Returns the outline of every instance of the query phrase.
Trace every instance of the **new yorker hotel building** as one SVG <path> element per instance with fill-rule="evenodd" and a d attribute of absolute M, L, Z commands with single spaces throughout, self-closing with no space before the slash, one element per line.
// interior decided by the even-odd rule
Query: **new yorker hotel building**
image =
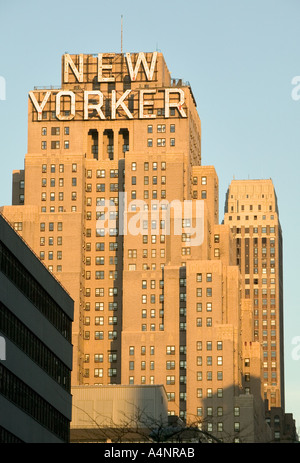
<path fill-rule="evenodd" d="M 121 384 L 164 384 L 169 400 L 169 412 L 191 420 L 206 418 L 208 426 L 221 433 L 225 428 L 237 432 L 243 420 L 243 392 L 250 392 L 260 399 L 260 344 L 252 338 L 252 313 L 248 301 L 241 299 L 240 273 L 236 262 L 236 250 L 229 225 L 219 225 L 218 178 L 213 166 L 201 166 L 201 125 L 190 85 L 171 78 L 162 54 L 154 52 L 129 54 L 63 55 L 62 60 L 62 88 L 36 89 L 29 93 L 28 118 L 28 151 L 25 157 L 25 169 L 13 173 L 13 206 L 4 207 L 3 212 L 10 222 L 16 223 L 20 233 L 70 293 L 75 302 L 75 310 L 72 339 L 74 344 L 73 385 Z M 183 205 L 189 200 L 197 212 L 189 218 L 183 215 Z M 102 206 L 108 199 L 114 207 L 110 208 L 108 221 Z M 182 207 L 182 217 L 169 203 Z M 260 416 L 261 410 L 256 410 L 253 416 Z M 249 418 L 249 395 L 246 412 Z M 244 363 L 243 356 L 253 361 Z M 198 232 L 200 240 L 194 239 Z"/>

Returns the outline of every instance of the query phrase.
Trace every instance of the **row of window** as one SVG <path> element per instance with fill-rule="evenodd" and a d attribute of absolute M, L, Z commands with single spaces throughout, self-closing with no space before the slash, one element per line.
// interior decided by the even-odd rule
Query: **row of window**
<path fill-rule="evenodd" d="M 158 177 L 156 176 L 152 176 L 152 185 L 157 185 L 158 183 Z M 132 185 L 136 185 L 137 183 L 137 178 L 136 176 L 132 176 L 131 179 L 131 183 Z M 144 185 L 149 185 L 149 176 L 144 176 Z M 161 184 L 165 185 L 166 183 L 166 176 L 161 176 Z"/>
<path fill-rule="evenodd" d="M 197 356 L 196 360 L 197 366 L 201 366 L 204 365 L 203 358 L 202 356 Z M 212 366 L 213 364 L 213 357 L 211 356 L 207 356 L 206 359 L 206 365 L 208 366 Z M 221 356 L 217 356 L 216 359 L 216 363 L 218 366 L 222 366 L 223 364 L 223 357 Z"/>
<path fill-rule="evenodd" d="M 40 231 L 43 232 L 46 230 L 46 224 L 45 222 L 41 222 L 40 225 Z M 61 222 L 57 222 L 57 231 L 62 231 L 63 229 L 63 223 Z M 48 225 L 48 230 L 50 231 L 54 231 L 54 222 L 49 222 Z"/>
<path fill-rule="evenodd" d="M 253 295 L 255 296 L 259 296 L 260 291 L 263 296 L 267 296 L 269 292 L 270 297 L 271 296 L 275 296 L 276 294 L 276 289 L 274 288 L 269 288 L 271 289 L 266 288 L 258 289 L 259 288 L 254 288 L 253 291 Z M 250 289 L 246 289 L 247 293 L 245 294 L 250 294 Z"/>
<path fill-rule="evenodd" d="M 215 424 L 211 422 L 205 422 L 205 427 L 206 431 L 211 433 L 214 432 L 222 432 L 224 431 L 224 427 L 223 422 L 219 422 Z M 236 432 L 240 432 L 240 423 L 238 422 L 234 422 L 233 427 L 233 431 Z M 200 407 L 198 408 L 197 409 L 197 414 L 198 416 L 202 416 L 203 412 L 201 407 Z M 234 443 L 238 443 L 240 442 L 239 438 L 234 438 L 233 441 Z M 203 427 L 202 425 L 201 430 Z"/>
<path fill-rule="evenodd" d="M 156 309 L 151 309 L 149 312 L 150 318 L 155 318 L 157 313 Z M 147 310 L 145 309 L 144 308 L 141 312 L 141 317 L 143 318 L 147 318 L 148 314 Z M 161 308 L 158 312 L 160 317 L 163 317 L 164 315 L 164 310 L 162 309 Z M 161 300 L 162 302 L 163 300 L 163 294 Z"/>
<path fill-rule="evenodd" d="M 104 311 L 104 302 L 95 302 L 94 310 L 97 311 Z M 108 305 L 108 310 L 110 311 L 114 311 L 118 310 L 118 303 L 116 302 L 109 302 Z M 90 302 L 86 302 L 85 305 L 85 310 L 88 311 L 91 309 Z"/>
<path fill-rule="evenodd" d="M 208 287 L 210 288 L 206 288 L 206 297 L 212 297 L 212 288 Z M 202 288 L 196 288 L 196 296 L 198 297 L 202 297 Z"/>
<path fill-rule="evenodd" d="M 196 325 L 197 327 L 201 327 L 205 325 L 202 324 L 202 317 L 198 317 L 196 320 Z M 212 319 L 211 317 L 207 317 L 206 320 L 206 327 L 212 327 Z"/>
<path fill-rule="evenodd" d="M 70 371 L 55 354 L 50 351 L 19 319 L 5 306 L 0 301 L 0 331 L 5 335 L 36 363 L 59 384 L 69 392 L 71 383 Z"/>
<path fill-rule="evenodd" d="M 101 378 L 105 377 L 104 376 L 104 369 L 102 368 L 95 368 L 94 371 L 94 377 Z M 108 368 L 107 372 L 107 376 L 109 377 L 113 377 L 117 376 L 117 369 L 115 368 Z M 84 372 L 83 376 L 87 379 L 90 375 L 90 373 L 89 369 L 85 369 Z"/>
<path fill-rule="evenodd" d="M 98 251 L 105 251 L 105 242 L 96 242 L 95 245 L 95 250 Z M 112 251 L 117 251 L 118 249 L 118 243 L 116 242 L 110 242 L 109 245 L 109 250 Z M 87 251 L 91 251 L 91 243 L 85 243 L 85 250 Z"/>
<path fill-rule="evenodd" d="M 94 324 L 97 325 L 104 325 L 104 317 L 102 316 L 96 316 L 94 319 Z M 111 316 L 109 317 L 108 318 L 108 325 L 114 325 L 118 323 L 118 319 L 117 316 Z M 84 325 L 88 326 L 89 324 L 90 326 L 91 321 L 90 317 L 85 317 L 84 320 Z"/>
<path fill-rule="evenodd" d="M 55 173 L 56 171 L 56 164 L 52 164 L 49 166 L 50 168 L 49 172 L 51 173 Z M 58 167 L 58 171 L 59 173 L 63 173 L 64 171 L 64 164 L 59 164 Z M 48 168 L 47 164 L 43 164 L 42 167 L 42 173 L 46 173 L 48 172 Z M 77 172 L 77 165 L 78 164 L 74 163 L 72 165 L 72 172 Z"/>
<path fill-rule="evenodd" d="M 149 250 L 149 252 L 148 251 L 147 249 L 143 249 L 141 253 L 141 254 L 143 258 L 147 258 L 149 253 L 150 257 L 150 254 L 152 258 L 156 258 L 159 254 L 161 258 L 164 258 L 165 256 L 165 252 L 166 252 L 164 248 L 163 248 L 159 250 L 153 249 Z M 136 259 L 137 258 L 137 254 L 134 252 L 130 252 L 133 250 L 129 250 L 128 254 L 128 258 L 132 258 Z"/>
<path fill-rule="evenodd" d="M 157 162 L 152 162 L 152 164 L 148 162 L 144 162 L 144 171 L 149 171 L 150 166 L 150 164 L 153 171 L 157 171 L 159 166 L 159 163 Z M 136 171 L 137 169 L 137 164 L 136 162 L 132 162 L 131 165 L 131 169 L 132 171 Z M 164 161 L 160 163 L 160 167 L 162 171 L 166 170 L 166 162 Z"/>
<path fill-rule="evenodd" d="M 54 256 L 54 252 L 49 250 L 47 256 L 48 260 L 53 260 Z M 56 256 L 57 260 L 62 260 L 62 251 L 57 251 L 57 255 Z M 40 251 L 40 260 L 44 260 L 46 255 L 45 251 Z"/>
<path fill-rule="evenodd" d="M 201 179 L 201 185 L 207 185 L 207 178 L 206 176 L 202 176 Z M 198 185 L 198 182 L 199 180 L 197 176 L 194 176 L 192 179 L 192 184 L 194 185 Z"/>
<path fill-rule="evenodd" d="M 95 265 L 105 265 L 105 257 L 100 256 L 96 256 L 95 259 Z M 118 263 L 118 257 L 114 256 L 109 256 L 109 265 L 117 265 Z M 91 257 L 86 257 L 85 262 L 86 265 L 91 265 Z"/>
<path fill-rule="evenodd" d="M 199 192 L 195 190 L 192 193 L 192 198 L 195 199 L 199 199 L 199 196 L 202 200 L 207 199 L 207 191 L 205 190 L 201 190 L 201 192 Z"/>
<path fill-rule="evenodd" d="M 263 233 L 267 233 L 267 227 L 261 227 L 261 232 Z M 270 229 L 269 233 L 275 233 L 275 227 L 269 227 Z M 253 233 L 258 233 L 258 227 L 253 227 Z M 263 214 L 262 219 L 263 220 L 267 220 L 267 216 Z M 256 220 L 258 220 L 258 216 L 254 215 L 253 219 Z M 269 219 L 274 220 L 274 215 L 271 215 Z M 250 220 L 249 216 L 245 216 L 245 220 Z M 229 221 L 232 221 L 232 216 L 230 216 L 228 217 Z M 240 216 L 237 216 L 237 220 L 240 220 Z M 237 233 L 239 233 L 238 231 Z"/>
<path fill-rule="evenodd" d="M 106 176 L 106 170 L 104 169 L 97 169 L 96 172 L 96 178 L 105 178 Z M 117 169 L 110 169 L 109 172 L 110 173 L 109 178 L 118 178 L 119 174 L 119 170 Z M 88 178 L 92 178 L 92 171 L 93 170 L 89 169 L 87 170 L 86 171 L 86 177 Z M 123 176 L 125 172 L 123 169 Z"/>
<path fill-rule="evenodd" d="M 108 296 L 117 296 L 118 292 L 118 288 L 114 287 L 112 288 L 108 288 Z M 95 288 L 95 296 L 98 297 L 104 297 L 104 288 Z M 91 295 L 91 289 L 89 288 L 85 288 L 85 295 L 86 297 L 90 297 Z"/>
<path fill-rule="evenodd" d="M 9 279 L 55 327 L 68 341 L 71 341 L 71 324 L 72 322 L 61 308 L 51 297 L 45 290 L 34 278 L 28 271 L 22 263 L 18 261 L 14 255 L 10 252 L 2 242 L 0 242 L 0 269 L 5 276 Z"/>
<path fill-rule="evenodd" d="M 207 302 L 206 305 L 206 310 L 207 312 L 211 312 L 212 310 L 212 304 L 211 302 Z M 196 308 L 197 312 L 202 312 L 202 302 L 198 302 L 200 303 L 197 303 Z"/>
<path fill-rule="evenodd" d="M 60 127 L 51 127 L 51 135 L 60 135 Z M 46 136 L 48 132 L 48 131 L 47 127 L 42 127 L 41 131 L 41 135 L 44 136 Z M 68 127 L 64 127 L 64 132 L 63 130 L 64 135 L 69 135 L 70 133 L 70 128 Z"/>
<path fill-rule="evenodd" d="M 219 371 L 215 372 L 211 371 L 206 371 L 206 381 L 212 381 L 213 379 L 213 372 L 215 375 L 215 379 L 216 377 L 217 381 L 222 381 L 223 379 L 223 371 Z M 198 371 L 197 373 L 196 371 L 196 377 L 197 381 L 202 381 L 204 377 L 202 371 Z"/>
<path fill-rule="evenodd" d="M 142 289 L 147 289 L 148 284 L 147 280 L 142 280 Z M 150 284 L 151 289 L 155 289 L 156 287 L 156 280 L 152 280 L 151 279 Z M 164 280 L 159 280 L 159 287 L 162 288 L 164 287 Z"/>
<path fill-rule="evenodd" d="M 104 332 L 102 331 L 95 331 L 94 334 L 94 340 L 104 340 Z M 108 340 L 116 340 L 118 336 L 118 335 L 117 331 L 113 330 L 115 331 L 108 331 L 107 336 L 108 334 Z M 91 339 L 90 335 L 90 331 L 84 331 L 84 338 L 85 340 L 89 340 Z"/>
<path fill-rule="evenodd" d="M 71 180 L 71 185 L 75 187 L 77 186 L 77 177 L 73 177 Z M 55 187 L 56 185 L 56 180 L 55 178 L 51 178 L 49 184 L 50 182 L 50 187 Z M 64 178 L 59 178 L 59 187 L 64 187 Z M 47 185 L 47 178 L 42 178 L 42 187 L 46 187 Z"/>
<path fill-rule="evenodd" d="M 155 263 L 150 263 L 152 264 L 147 263 L 143 263 L 142 265 L 142 269 L 145 270 L 150 270 L 151 267 L 151 270 L 155 271 L 157 266 L 156 265 Z M 136 264 L 129 264 L 128 266 L 128 270 L 131 271 L 135 271 L 137 267 Z M 162 264 L 159 264 L 159 268 L 162 269 L 163 269 L 165 264 L 164 263 L 160 263 Z M 181 266 L 184 266 L 185 264 L 186 263 L 181 263 Z"/>
<path fill-rule="evenodd" d="M 211 417 L 215 415 L 216 416 L 223 416 L 223 407 L 218 406 L 216 409 L 216 411 L 212 408 L 214 407 L 206 407 L 206 412 L 205 414 L 203 413 L 204 411 L 202 407 L 197 408 L 197 414 L 198 416 L 202 416 Z M 233 412 L 233 416 L 240 416 L 240 407 L 234 407 Z"/>
<path fill-rule="evenodd" d="M 56 243 L 58 246 L 62 245 L 62 236 L 58 236 L 56 239 Z M 54 237 L 49 237 L 48 240 L 48 244 L 49 246 L 53 246 L 54 244 Z M 43 235 L 43 237 L 40 237 L 40 246 L 44 246 L 46 241 L 46 239 Z"/>
<path fill-rule="evenodd" d="M 156 146 L 159 147 L 165 147 L 166 145 L 166 139 L 164 138 L 157 138 L 156 142 Z M 148 138 L 147 141 L 147 147 L 153 147 L 153 140 L 152 138 Z M 169 142 L 169 146 L 174 147 L 175 145 L 175 138 L 170 138 Z"/>
<path fill-rule="evenodd" d="M 156 302 L 156 296 L 155 294 L 151 294 L 149 298 L 148 299 L 147 295 L 142 295 L 142 304 L 147 304 L 149 301 L 151 304 L 155 304 Z M 163 300 L 163 295 L 160 295 L 159 298 L 160 302 L 164 301 Z"/>
<path fill-rule="evenodd" d="M 143 193 L 143 199 L 150 199 L 150 195 L 152 199 L 159 199 L 158 191 L 156 190 L 152 190 L 150 191 L 151 195 L 149 194 L 149 190 L 144 190 Z M 132 190 L 131 193 L 131 199 L 134 200 L 138 199 L 136 190 Z M 160 193 L 160 199 L 166 199 L 166 190 L 161 190 Z M 136 205 L 131 205 L 131 211 L 136 210 Z"/>
<path fill-rule="evenodd" d="M 196 276 L 196 280 L 197 282 L 201 282 L 205 280 L 202 279 L 202 273 L 197 273 Z M 212 273 L 206 273 L 206 282 L 212 282 Z"/>
<path fill-rule="evenodd" d="M 65 199 L 64 192 L 59 192 L 57 196 L 55 192 L 50 192 L 49 197 L 50 201 L 54 201 L 57 199 L 60 201 L 64 201 Z M 73 201 L 76 201 L 77 199 L 77 192 L 71 192 L 71 197 L 69 198 Z M 47 194 L 46 192 L 42 192 L 41 195 L 41 201 L 46 201 L 47 199 Z"/>
<path fill-rule="evenodd" d="M 60 149 L 61 146 L 60 141 L 51 141 L 50 148 L 51 146 L 51 150 Z M 68 149 L 70 148 L 70 144 L 69 140 L 65 140 L 63 143 L 63 145 L 64 149 Z M 47 141 L 42 141 L 41 144 L 41 149 L 43 150 L 47 150 Z"/>
<path fill-rule="evenodd" d="M 165 133 L 166 131 L 166 124 L 159 124 L 156 126 L 158 134 L 159 133 Z M 169 130 L 170 128 L 170 133 L 175 133 L 175 124 L 170 124 Z M 148 125 L 147 128 L 147 132 L 149 133 L 153 133 L 153 125 Z"/>
<path fill-rule="evenodd" d="M 245 207 L 250 209 L 249 210 L 249 211 L 253 211 L 254 209 L 253 205 L 240 205 L 241 211 L 245 211 Z M 261 205 L 257 205 L 257 210 L 260 211 L 261 211 L 262 207 Z M 272 211 L 273 208 L 272 205 L 269 205 L 269 211 Z M 234 210 L 234 206 L 231 206 L 230 209 L 231 212 L 235 211 Z"/>
<path fill-rule="evenodd" d="M 49 431 L 56 435 L 65 442 L 69 442 L 69 421 L 50 404 L 16 376 L 2 364 L 0 364 L 0 388 L 1 394 L 14 404 L 36 420 L 42 425 L 46 427 Z"/>
<path fill-rule="evenodd" d="M 109 364 L 110 363 L 118 362 L 117 361 L 117 352 L 113 351 L 108 351 L 107 356 Z M 97 363 L 103 363 L 104 361 L 104 354 L 102 353 L 98 353 L 94 354 L 94 362 Z M 90 354 L 85 354 L 84 357 L 84 363 L 89 363 L 90 361 Z"/>
<path fill-rule="evenodd" d="M 206 341 L 206 349 L 207 351 L 211 351 L 213 348 L 213 342 L 211 341 Z M 196 346 L 198 351 L 201 351 L 203 348 L 203 342 L 201 341 L 197 341 Z M 222 350 L 223 348 L 223 343 L 222 341 L 218 341 L 217 340 L 216 345 L 217 350 Z"/>

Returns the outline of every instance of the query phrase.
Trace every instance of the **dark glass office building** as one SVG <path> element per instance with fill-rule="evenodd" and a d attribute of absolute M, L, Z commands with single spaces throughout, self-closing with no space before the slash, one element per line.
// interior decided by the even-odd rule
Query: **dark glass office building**
<path fill-rule="evenodd" d="M 71 339 L 74 303 L 69 295 L 5 219 L 0 214 L 0 411 L 0 443 L 15 443 L 19 442 L 44 443 L 68 442 L 71 417 L 71 394 L 72 346 Z"/>

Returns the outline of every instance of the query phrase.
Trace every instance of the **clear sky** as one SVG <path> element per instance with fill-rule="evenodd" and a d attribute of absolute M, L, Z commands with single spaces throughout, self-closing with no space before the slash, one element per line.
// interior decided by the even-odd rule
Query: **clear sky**
<path fill-rule="evenodd" d="M 193 90 L 202 124 L 202 164 L 215 166 L 219 177 L 220 189 L 220 220 L 222 220 L 226 191 L 232 179 L 272 178 L 277 194 L 284 239 L 284 306 L 286 411 L 292 413 L 300 427 L 300 350 L 294 342 L 300 343 L 299 263 L 300 259 L 298 242 L 300 226 L 299 211 L 300 155 L 300 101 L 292 98 L 293 78 L 300 75 L 300 0 L 154 0 L 150 2 L 141 0 L 114 1 L 92 0 L 86 3 L 76 0 L 0 0 L 0 77 L 0 154 L 1 158 L 0 181 L 0 205 L 11 205 L 11 188 L 12 170 L 22 168 L 27 147 L 27 94 L 35 86 L 61 85 L 61 55 L 65 53 L 121 52 L 121 15 L 123 15 L 123 52 L 162 51 L 173 77 L 189 81 Z"/>

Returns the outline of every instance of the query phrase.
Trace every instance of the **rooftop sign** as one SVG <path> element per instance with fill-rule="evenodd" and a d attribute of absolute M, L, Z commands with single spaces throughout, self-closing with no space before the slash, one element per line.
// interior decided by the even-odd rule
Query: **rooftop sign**
<path fill-rule="evenodd" d="M 136 85 L 132 88 L 119 90 L 114 88 L 109 91 L 102 89 L 103 84 L 113 84 L 118 82 L 123 84 L 125 75 L 132 82 L 142 81 L 149 82 L 157 80 L 157 52 L 146 54 L 142 53 L 134 54 L 134 60 L 129 52 L 125 54 L 126 68 L 120 61 L 124 59 L 123 55 L 111 54 L 86 55 L 80 54 L 72 57 L 68 54 L 63 55 L 63 82 L 64 86 L 62 90 L 30 91 L 29 95 L 32 105 L 33 112 L 37 112 L 37 121 L 43 121 L 43 112 L 49 111 L 50 106 L 52 113 L 54 105 L 56 119 L 63 121 L 96 119 L 150 119 L 157 118 L 154 110 L 159 103 L 164 118 L 170 118 L 170 110 L 174 108 L 180 117 L 187 118 L 184 108 L 185 102 L 185 94 L 183 89 L 179 87 L 148 87 L 140 88 Z M 135 112 L 128 104 L 129 98 L 133 98 L 138 102 Z M 95 83 L 101 85 L 101 91 L 92 87 Z"/>

